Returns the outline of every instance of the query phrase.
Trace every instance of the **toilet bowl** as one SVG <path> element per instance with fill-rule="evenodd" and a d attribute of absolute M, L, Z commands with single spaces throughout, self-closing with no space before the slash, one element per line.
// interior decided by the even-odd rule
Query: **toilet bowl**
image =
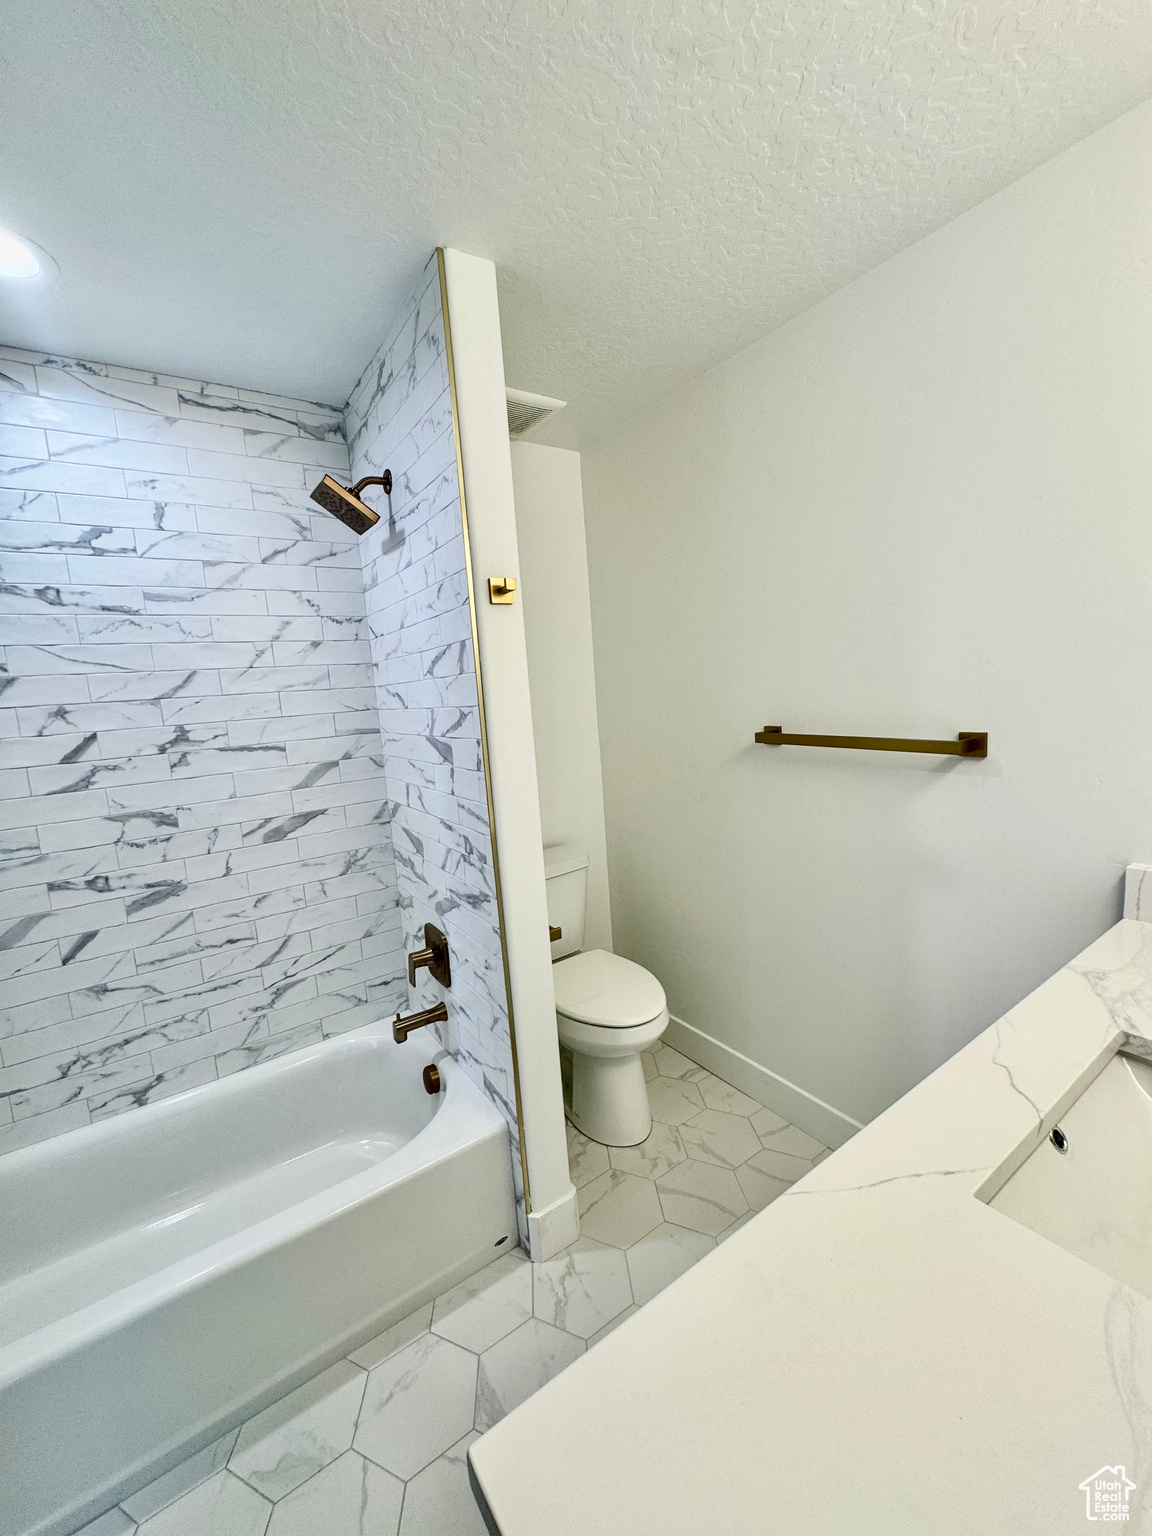
<path fill-rule="evenodd" d="M 626 958 L 601 950 L 591 950 L 558 961 L 553 968 L 559 1039 L 572 1053 L 571 1120 L 588 1138 L 607 1145 L 628 1146 L 644 1141 L 650 1133 L 652 1121 L 640 1052 L 654 1046 L 666 1030 L 669 1018 L 663 987 L 648 971 Z"/>
<path fill-rule="evenodd" d="M 551 932 L 557 1025 L 560 1043 L 572 1053 L 572 1081 L 568 1116 L 580 1131 L 599 1143 L 621 1146 L 634 1145 L 646 1139 L 652 1122 L 640 1053 L 658 1042 L 669 1022 L 665 994 L 658 980 L 640 965 L 602 949 L 583 950 L 588 858 L 582 851 L 564 844 L 544 849 L 548 913 Z"/>

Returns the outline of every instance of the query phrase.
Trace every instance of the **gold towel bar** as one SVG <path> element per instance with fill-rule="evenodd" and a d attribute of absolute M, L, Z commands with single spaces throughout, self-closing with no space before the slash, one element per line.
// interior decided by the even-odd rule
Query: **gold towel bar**
<path fill-rule="evenodd" d="M 754 742 L 766 745 L 795 745 L 951 755 L 984 759 L 988 753 L 988 735 L 983 732 L 959 732 L 957 741 L 786 733 L 780 726 L 768 726 L 755 734 Z"/>

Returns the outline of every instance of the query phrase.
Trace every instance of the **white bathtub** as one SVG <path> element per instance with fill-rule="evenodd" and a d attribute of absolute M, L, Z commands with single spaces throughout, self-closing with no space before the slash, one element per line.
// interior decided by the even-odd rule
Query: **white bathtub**
<path fill-rule="evenodd" d="M 517 1241 L 507 1127 L 498 1113 L 431 1040 L 393 1044 L 388 1023 L 372 1025 L 156 1104 L 0 1157 L 0 1531 L 5 1536 L 62 1536 L 148 1481 Z M 421 1083 L 422 1068 L 435 1058 L 444 1089 L 430 1097 Z"/>

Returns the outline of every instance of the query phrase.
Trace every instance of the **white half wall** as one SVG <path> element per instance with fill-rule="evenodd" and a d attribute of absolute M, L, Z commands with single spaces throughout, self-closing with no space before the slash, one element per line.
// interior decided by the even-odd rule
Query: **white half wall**
<path fill-rule="evenodd" d="M 527 442 L 512 442 L 511 450 L 525 630 L 542 832 L 545 845 L 567 842 L 586 851 L 589 859 L 585 949 L 612 947 L 599 730 L 596 702 L 591 612 L 579 452 Z"/>
<path fill-rule="evenodd" d="M 1095 134 L 644 414 L 583 458 L 615 946 L 660 976 L 679 1019 L 854 1119 L 871 1118 L 1056 969 L 1118 917 L 1124 865 L 1152 855 L 1152 103 Z M 767 723 L 799 731 L 941 737 L 987 729 L 988 761 L 754 746 L 753 733 Z"/>
<path fill-rule="evenodd" d="M 490 577 L 520 577 L 495 266 L 489 261 L 445 248 L 443 262 L 474 590 L 472 597 L 487 742 L 487 759 L 509 983 L 528 1194 L 527 1242 L 533 1260 L 550 1257 L 578 1237 L 577 1199 L 569 1176 L 544 879 L 543 856 L 522 603 L 495 606 L 488 601 Z"/>

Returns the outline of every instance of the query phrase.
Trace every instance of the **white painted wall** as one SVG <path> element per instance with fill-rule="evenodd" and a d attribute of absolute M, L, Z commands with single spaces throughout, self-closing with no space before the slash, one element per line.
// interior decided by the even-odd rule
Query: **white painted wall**
<path fill-rule="evenodd" d="M 1117 917 L 1123 866 L 1152 852 L 1152 105 L 1145 105 L 1066 152 L 703 377 L 583 458 L 616 948 L 651 968 L 665 983 L 674 1014 L 855 1118 L 870 1118 L 1032 988 Z M 937 736 L 987 728 L 992 752 L 986 762 L 753 746 L 753 732 L 767 722 L 798 730 Z"/>
<path fill-rule="evenodd" d="M 596 703 L 591 613 L 579 453 L 527 442 L 513 442 L 511 448 L 525 628 L 542 831 L 545 844 L 570 843 L 589 853 L 588 902 L 584 948 L 612 948 L 599 731 Z"/>

